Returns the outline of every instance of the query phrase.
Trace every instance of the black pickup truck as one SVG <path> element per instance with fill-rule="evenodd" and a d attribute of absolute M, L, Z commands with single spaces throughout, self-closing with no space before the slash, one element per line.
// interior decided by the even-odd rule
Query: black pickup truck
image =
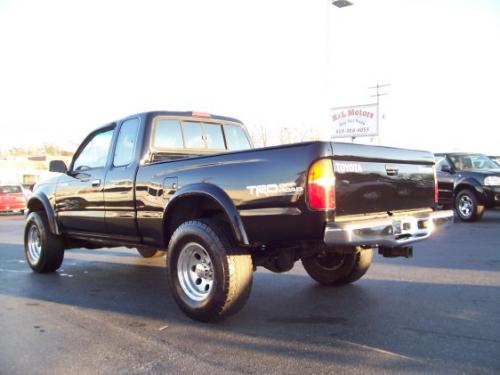
<path fill-rule="evenodd" d="M 369 268 L 375 247 L 384 256 L 412 256 L 411 243 L 428 238 L 435 228 L 451 223 L 454 219 L 452 211 L 436 211 L 436 181 L 433 156 L 430 152 L 327 142 L 311 142 L 254 149 L 242 123 L 236 119 L 195 112 L 147 112 L 122 119 L 93 131 L 82 143 L 68 168 L 62 161 L 51 161 L 50 170 L 63 174 L 36 186 L 28 204 L 28 213 L 25 230 L 25 254 L 30 267 L 37 272 L 51 272 L 59 269 L 66 249 L 127 246 L 138 250 L 144 256 L 152 256 L 167 250 L 167 275 L 175 301 L 189 317 L 203 321 L 219 319 L 239 310 L 247 300 L 251 289 L 253 271 L 260 265 L 274 272 L 286 272 L 300 259 L 308 274 L 319 283 L 334 286 L 345 285 L 362 277 Z"/>

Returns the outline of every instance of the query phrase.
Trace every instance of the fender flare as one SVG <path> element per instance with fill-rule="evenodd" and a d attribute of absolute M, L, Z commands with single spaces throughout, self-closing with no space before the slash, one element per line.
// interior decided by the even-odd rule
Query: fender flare
<path fill-rule="evenodd" d="M 224 190 L 217 186 L 209 183 L 196 183 L 181 187 L 178 191 L 173 194 L 164 210 L 163 219 L 164 226 L 168 220 L 169 208 L 175 207 L 175 203 L 189 196 L 202 196 L 210 199 L 220 206 L 228 218 L 234 237 L 239 244 L 245 245 L 249 245 L 249 240 L 239 213 L 233 202 Z"/>
<path fill-rule="evenodd" d="M 61 235 L 61 232 L 57 222 L 55 212 L 50 202 L 48 197 L 44 194 L 39 192 L 35 192 L 34 194 L 30 196 L 27 203 L 27 207 L 30 212 L 33 212 L 32 208 L 38 201 L 42 205 L 45 212 L 46 213 L 50 231 L 56 235 Z"/>
<path fill-rule="evenodd" d="M 484 190 L 482 184 L 475 179 L 470 177 L 469 177 L 458 180 L 454 188 L 453 196 L 456 197 L 458 191 L 462 189 L 463 188 L 468 188 L 473 189 L 476 194 L 482 205 L 484 202 Z"/>

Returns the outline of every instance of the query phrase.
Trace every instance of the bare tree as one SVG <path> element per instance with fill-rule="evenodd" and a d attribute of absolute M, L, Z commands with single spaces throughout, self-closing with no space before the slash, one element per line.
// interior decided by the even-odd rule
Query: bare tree
<path fill-rule="evenodd" d="M 53 144 L 51 144 L 45 143 L 43 146 L 45 154 L 50 155 L 59 155 L 61 154 L 61 150 L 60 147 Z"/>
<path fill-rule="evenodd" d="M 279 138 L 280 142 L 280 144 L 288 144 L 293 142 L 292 138 L 292 129 L 291 129 L 287 127 L 282 127 L 280 130 Z"/>
<path fill-rule="evenodd" d="M 256 128 L 257 138 L 260 146 L 264 147 L 268 146 L 269 142 L 269 132 L 267 127 L 263 125 L 260 125 Z"/>
<path fill-rule="evenodd" d="M 248 126 L 248 129 L 251 137 L 255 146 L 260 147 L 265 147 L 269 145 L 270 143 L 270 132 L 268 128 L 264 125 L 262 124 L 258 124 L 260 125 L 252 125 Z"/>
<path fill-rule="evenodd" d="M 304 125 L 299 132 L 299 138 L 301 142 L 313 141 L 320 140 L 321 138 L 321 133 L 319 129 L 311 126 L 308 126 Z"/>

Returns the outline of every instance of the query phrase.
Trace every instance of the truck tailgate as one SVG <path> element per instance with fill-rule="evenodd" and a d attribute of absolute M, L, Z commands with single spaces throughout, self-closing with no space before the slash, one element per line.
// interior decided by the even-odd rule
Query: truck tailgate
<path fill-rule="evenodd" d="M 333 143 L 333 162 L 336 181 L 336 215 L 368 214 L 378 212 L 407 210 L 434 206 L 434 155 L 429 152 L 383 147 L 376 147 L 364 145 Z"/>

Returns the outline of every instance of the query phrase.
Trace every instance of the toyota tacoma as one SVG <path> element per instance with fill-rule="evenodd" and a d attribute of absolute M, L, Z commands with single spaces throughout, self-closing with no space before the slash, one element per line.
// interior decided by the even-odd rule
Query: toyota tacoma
<path fill-rule="evenodd" d="M 182 311 L 193 319 L 204 321 L 217 320 L 236 312 L 245 304 L 251 289 L 253 272 L 259 265 L 275 272 L 287 272 L 300 260 L 308 274 L 319 283 L 328 286 L 340 286 L 359 280 L 371 265 L 374 249 L 385 257 L 412 256 L 412 243 L 428 238 L 434 230 L 453 222 L 453 211 L 437 211 L 437 188 L 433 153 L 424 151 L 317 141 L 254 149 L 243 124 L 236 119 L 195 112 L 172 112 L 160 111 L 134 115 L 101 127 L 89 134 L 77 150 L 69 166 L 61 161 L 51 161 L 50 170 L 62 174 L 36 186 L 29 202 L 24 236 L 26 261 L 35 272 L 53 272 L 61 266 L 65 251 L 72 248 L 131 247 L 147 258 L 166 251 L 166 274 L 174 299 Z"/>

